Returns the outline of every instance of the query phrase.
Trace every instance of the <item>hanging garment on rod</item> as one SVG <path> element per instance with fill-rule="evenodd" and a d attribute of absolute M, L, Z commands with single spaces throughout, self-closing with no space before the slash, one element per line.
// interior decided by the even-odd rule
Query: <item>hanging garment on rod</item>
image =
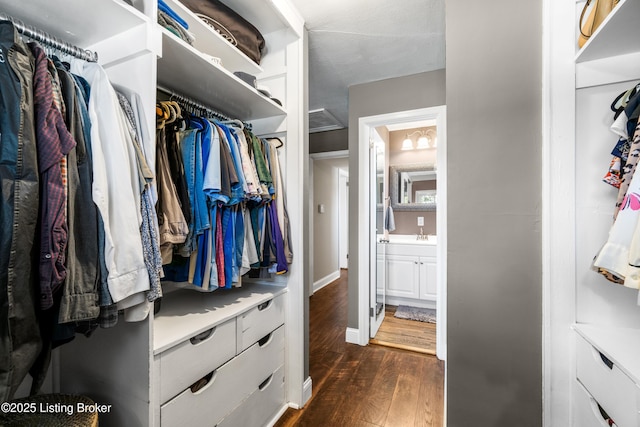
<path fill-rule="evenodd" d="M 110 294 L 114 302 L 118 303 L 121 309 L 132 307 L 141 303 L 144 299 L 142 293 L 149 290 L 149 279 L 144 262 L 140 233 L 141 220 L 139 211 L 141 194 L 138 178 L 138 168 L 134 146 L 130 135 L 126 130 L 126 123 L 115 92 L 104 70 L 99 65 L 92 63 L 83 63 L 76 70 L 91 84 L 91 94 L 89 106 L 89 114 L 92 122 L 91 135 L 94 172 L 93 187 L 94 201 L 98 207 L 105 225 L 105 258 L 109 275 L 107 280 Z"/>
<path fill-rule="evenodd" d="M 39 184 L 35 130 L 33 119 L 33 71 L 30 65 L 32 58 L 30 50 L 20 38 L 13 24 L 4 20 L 0 25 L 0 48 L 5 60 L 0 63 L 0 82 L 3 88 L 0 100 L 0 131 L 2 135 L 2 149 L 0 153 L 0 174 L 2 181 L 0 188 L 0 318 L 2 325 L 0 333 L 0 398 L 4 401 L 10 400 L 36 360 L 42 347 L 42 340 L 36 315 L 36 308 L 40 301 L 34 297 L 40 276 L 31 266 L 38 265 L 39 258 L 31 256 L 37 230 Z M 22 154 L 19 165 L 18 153 Z M 10 295 L 12 306 L 9 310 Z"/>
<path fill-rule="evenodd" d="M 97 209 L 92 199 L 92 181 L 93 171 L 90 152 L 88 112 L 77 81 L 80 77 L 74 77 L 61 62 L 56 60 L 55 62 L 61 84 L 66 126 L 76 143 L 75 147 L 69 152 L 67 162 L 67 179 L 68 183 L 67 212 L 68 233 L 66 266 L 67 276 L 63 287 L 58 322 L 64 323 L 95 319 L 99 316 L 98 293 L 98 283 L 100 279 L 98 235 L 98 216 Z"/>
<path fill-rule="evenodd" d="M 34 44 L 29 44 L 35 59 L 34 82 L 34 102 L 36 135 L 38 155 L 38 163 L 41 184 L 40 229 L 40 303 L 43 311 L 53 307 L 53 292 L 57 291 L 66 278 L 66 254 L 68 231 L 66 204 L 68 190 L 66 179 L 68 174 L 65 156 L 77 145 L 65 125 L 61 113 L 60 93 L 54 94 L 54 87 L 58 91 L 58 84 L 52 85 L 52 78 L 49 73 L 47 57 L 43 50 Z"/>
<path fill-rule="evenodd" d="M 180 122 L 167 134 L 174 132 L 181 148 L 182 169 L 169 166 L 174 173 L 166 175 L 187 177 L 189 230 L 183 243 L 173 244 L 170 256 L 171 264 L 165 264 L 166 281 L 188 283 L 206 291 L 237 286 L 241 283 L 241 277 L 251 269 L 265 269 L 275 273 L 285 273 L 291 260 L 289 233 L 281 231 L 288 226 L 283 185 L 281 179 L 276 146 L 280 145 L 280 141 L 260 140 L 246 128 L 238 127 L 234 121 L 215 121 L 191 115 L 185 120 L 186 130 Z M 168 191 L 178 200 L 172 204 L 180 205 L 178 186 L 174 182 Z M 160 102 L 157 110 L 159 123 L 164 120 L 166 108 Z M 158 139 L 159 150 L 168 150 L 172 141 Z M 164 175 L 161 169 L 168 167 L 158 162 L 158 176 Z M 159 205 L 159 213 L 166 209 L 164 203 Z M 283 193 L 280 201 L 276 189 Z M 162 257 L 167 262 L 170 257 Z"/>
<path fill-rule="evenodd" d="M 614 214 L 614 222 L 609 233 L 607 241 L 594 259 L 592 268 L 606 277 L 609 281 L 627 286 L 636 289 L 640 289 L 640 268 L 636 267 L 640 262 L 640 228 L 637 228 L 640 208 L 640 175 L 636 173 L 638 161 L 640 157 L 640 126 L 638 122 L 638 118 L 640 111 L 640 96 L 636 92 L 637 86 L 617 97 L 612 104 L 612 109 L 615 113 L 616 117 L 611 129 L 619 138 L 613 151 L 614 158 L 611 163 L 612 165 L 604 180 L 610 184 L 613 180 L 610 176 L 617 176 L 618 192 Z"/>

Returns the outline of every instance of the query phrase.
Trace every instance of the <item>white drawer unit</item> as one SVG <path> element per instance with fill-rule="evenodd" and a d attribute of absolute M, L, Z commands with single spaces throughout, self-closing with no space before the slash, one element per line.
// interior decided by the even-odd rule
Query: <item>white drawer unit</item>
<path fill-rule="evenodd" d="M 244 350 L 263 337 L 284 323 L 285 295 L 282 294 L 260 304 L 244 313 L 238 317 L 238 336 L 237 341 L 238 353 Z"/>
<path fill-rule="evenodd" d="M 640 424 L 639 409 L 640 389 L 633 379 L 618 366 L 612 357 L 605 354 L 579 334 L 576 338 L 576 378 L 584 387 L 588 393 L 608 414 L 618 427 L 636 427 Z"/>
<path fill-rule="evenodd" d="M 284 381 L 284 367 L 280 367 L 273 373 L 257 386 L 253 393 L 237 408 L 215 427 L 260 426 L 263 421 L 271 419 L 282 407 L 285 398 Z"/>
<path fill-rule="evenodd" d="M 229 360 L 236 355 L 236 319 L 234 318 L 194 336 L 180 344 L 165 351 L 159 355 L 160 371 L 160 402 L 165 402 L 187 388 L 197 379 L 202 377 Z"/>
<path fill-rule="evenodd" d="M 201 379 L 207 383 L 195 392 L 188 388 L 173 399 L 161 406 L 160 415 L 162 427 L 215 425 L 255 391 L 256 387 L 269 378 L 284 362 L 284 327 L 280 327 L 260 340 L 240 354 Z M 196 377 L 193 382 L 200 380 Z"/>
<path fill-rule="evenodd" d="M 573 422 L 573 427 L 611 427 L 608 421 L 603 414 L 597 401 L 589 393 L 579 381 L 575 381 L 574 385 L 574 389 L 575 414 Z"/>

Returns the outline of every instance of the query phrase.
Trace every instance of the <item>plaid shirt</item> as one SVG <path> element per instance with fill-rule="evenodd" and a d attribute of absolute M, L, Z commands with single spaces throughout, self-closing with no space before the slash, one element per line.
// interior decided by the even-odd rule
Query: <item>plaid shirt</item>
<path fill-rule="evenodd" d="M 66 220 L 66 193 L 62 175 L 61 164 L 62 160 L 76 144 L 66 127 L 60 111 L 56 107 L 53 96 L 53 89 L 48 68 L 48 59 L 44 51 L 35 43 L 28 43 L 35 59 L 34 82 L 34 114 L 40 183 L 40 220 L 41 224 L 40 237 L 41 244 L 40 257 L 40 300 L 42 309 L 49 309 L 53 304 L 53 292 L 60 287 L 66 277 L 65 256 L 68 234 L 68 228 Z"/>

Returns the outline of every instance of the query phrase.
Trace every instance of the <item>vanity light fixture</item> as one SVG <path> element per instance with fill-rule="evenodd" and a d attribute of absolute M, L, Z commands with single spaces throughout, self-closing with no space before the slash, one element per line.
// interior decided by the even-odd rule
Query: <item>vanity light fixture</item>
<path fill-rule="evenodd" d="M 411 150 L 415 147 L 413 147 L 413 142 L 409 137 L 409 135 L 408 134 L 406 138 L 403 142 L 401 148 L 401 150 Z"/>
<path fill-rule="evenodd" d="M 437 148 L 437 137 L 436 132 L 432 129 L 428 129 L 426 130 L 417 130 L 411 133 L 406 135 L 406 137 L 403 141 L 401 148 L 401 150 L 410 150 L 414 149 L 413 141 L 411 137 L 416 134 L 420 134 L 415 149 L 420 149 Z"/>

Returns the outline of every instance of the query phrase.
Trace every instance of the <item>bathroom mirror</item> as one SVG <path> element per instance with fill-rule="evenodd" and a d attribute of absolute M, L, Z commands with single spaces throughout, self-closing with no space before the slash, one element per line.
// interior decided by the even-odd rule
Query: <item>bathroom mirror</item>
<path fill-rule="evenodd" d="M 390 191 L 391 205 L 394 210 L 403 211 L 432 211 L 436 210 L 436 193 L 437 189 L 436 172 L 435 164 L 408 164 L 404 165 L 390 166 Z"/>

